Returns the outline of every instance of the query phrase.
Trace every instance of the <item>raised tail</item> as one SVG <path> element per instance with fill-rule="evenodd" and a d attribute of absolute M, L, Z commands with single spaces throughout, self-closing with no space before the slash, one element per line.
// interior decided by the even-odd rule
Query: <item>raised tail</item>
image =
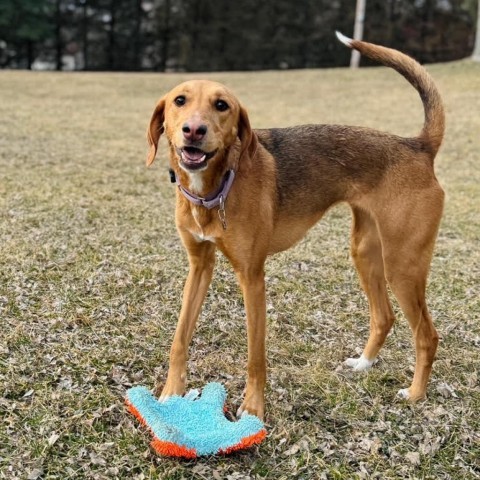
<path fill-rule="evenodd" d="M 351 39 L 336 31 L 337 38 L 343 43 L 349 47 L 358 50 L 361 54 L 395 70 L 405 77 L 414 88 L 418 91 L 423 103 L 425 115 L 425 119 L 423 128 L 418 138 L 424 142 L 426 147 L 431 153 L 434 158 L 442 142 L 445 128 L 445 117 L 443 103 L 438 90 L 432 78 L 424 68 L 417 62 L 410 57 L 396 50 L 365 42 Z"/>

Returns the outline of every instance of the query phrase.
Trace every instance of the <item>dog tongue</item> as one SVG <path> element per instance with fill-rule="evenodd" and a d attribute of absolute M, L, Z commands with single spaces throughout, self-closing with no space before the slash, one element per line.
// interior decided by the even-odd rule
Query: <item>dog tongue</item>
<path fill-rule="evenodd" d="M 184 160 L 191 162 L 198 162 L 196 163 L 203 161 L 205 157 L 205 153 L 203 151 L 199 150 L 193 150 L 189 151 L 183 150 L 182 153 Z"/>

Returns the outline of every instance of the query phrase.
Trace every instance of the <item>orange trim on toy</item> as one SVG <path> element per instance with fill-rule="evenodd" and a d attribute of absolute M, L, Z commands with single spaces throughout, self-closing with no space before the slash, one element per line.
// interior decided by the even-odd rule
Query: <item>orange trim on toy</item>
<path fill-rule="evenodd" d="M 162 441 L 155 437 L 150 444 L 157 453 L 161 455 L 173 457 L 180 457 L 192 459 L 197 457 L 196 449 L 190 449 L 186 447 L 176 444 L 172 442 Z"/>
<path fill-rule="evenodd" d="M 257 433 L 250 436 L 244 438 L 237 444 L 233 446 L 226 449 L 220 449 L 219 452 L 221 454 L 229 454 L 235 451 L 244 449 L 252 447 L 253 445 L 260 444 L 265 438 L 267 434 L 266 430 L 263 429 Z"/>
<path fill-rule="evenodd" d="M 159 454 L 166 456 L 179 457 L 190 458 L 190 459 L 198 457 L 195 449 L 189 449 L 171 442 L 163 441 L 160 440 L 155 436 L 151 443 L 152 448 Z M 152 433 L 154 432 L 147 426 L 146 422 L 137 409 L 126 399 L 125 403 L 128 410 L 139 422 L 142 426 L 147 428 Z"/>
<path fill-rule="evenodd" d="M 147 427 L 146 422 L 144 419 L 135 407 L 127 400 L 126 399 L 125 403 L 128 410 L 131 414 L 135 416 L 142 426 Z"/>

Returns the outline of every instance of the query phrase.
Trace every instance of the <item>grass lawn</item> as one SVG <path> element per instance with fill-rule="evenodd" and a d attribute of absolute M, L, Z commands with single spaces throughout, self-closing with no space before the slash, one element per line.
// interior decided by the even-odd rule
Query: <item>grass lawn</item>
<path fill-rule="evenodd" d="M 173 223 L 174 188 L 168 181 L 165 139 L 161 143 L 161 156 L 151 169 L 144 168 L 146 150 L 145 130 L 157 98 L 182 80 L 201 76 L 229 84 L 247 108 L 254 127 L 284 126 L 305 123 L 344 123 L 369 126 L 404 135 L 415 135 L 421 128 L 424 113 L 416 92 L 397 73 L 383 68 L 191 75 L 0 72 L 0 479 L 275 479 L 480 479 L 480 156 L 480 65 L 465 61 L 428 67 L 444 96 L 448 123 L 445 141 L 436 162 L 436 171 L 448 197 L 432 267 L 428 292 L 429 303 L 441 340 L 426 402 L 414 405 L 395 399 L 396 390 L 410 385 L 414 360 L 411 333 L 401 313 L 375 368 L 367 374 L 354 375 L 340 365 L 345 358 L 360 353 L 368 334 L 368 307 L 349 257 L 350 213 L 346 207 L 334 208 L 296 248 L 271 258 L 267 266 L 268 342 L 267 440 L 258 448 L 231 456 L 188 461 L 159 458 L 149 448 L 150 437 L 123 408 L 125 390 L 136 383 L 152 387 L 155 376 L 166 374 L 168 352 L 179 309 L 187 262 Z M 232 270 L 220 256 L 191 349 L 189 387 L 200 387 L 210 380 L 225 383 L 232 407 L 239 407 L 245 380 L 246 338 L 243 304 Z"/>

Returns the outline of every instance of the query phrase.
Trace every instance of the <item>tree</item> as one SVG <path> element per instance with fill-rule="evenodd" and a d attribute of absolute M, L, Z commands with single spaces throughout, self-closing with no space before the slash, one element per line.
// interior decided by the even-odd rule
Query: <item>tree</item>
<path fill-rule="evenodd" d="M 163 30 L 162 40 L 161 59 L 159 67 L 160 71 L 166 71 L 170 45 L 171 37 L 171 0 L 165 0 L 163 14 L 164 21 Z"/>
<path fill-rule="evenodd" d="M 15 59 L 18 66 L 30 69 L 35 58 L 36 54 L 35 49 L 36 45 L 41 43 L 52 36 L 52 32 L 48 14 L 52 3 L 48 0 L 2 0 L 0 3 L 0 38 L 7 43 L 14 53 L 12 57 L 7 58 L 5 67 Z"/>
<path fill-rule="evenodd" d="M 56 70 L 58 71 L 62 70 L 63 65 L 62 58 L 63 51 L 62 28 L 62 22 L 63 24 L 61 5 L 61 0 L 55 0 L 54 7 L 54 25 L 55 47 L 55 58 Z"/>
<path fill-rule="evenodd" d="M 134 18 L 133 39 L 133 64 L 132 66 L 134 70 L 141 70 L 142 64 L 142 49 L 143 45 L 142 40 L 142 24 L 144 12 L 142 6 L 142 0 L 135 0 L 134 5 L 135 5 L 135 9 L 133 17 Z"/>
<path fill-rule="evenodd" d="M 43 68 L 65 68 L 62 62 L 68 59 L 70 68 L 94 70 L 157 70 L 196 71 L 255 70 L 285 68 L 317 68 L 347 65 L 352 53 L 335 41 L 333 30 L 337 29 L 348 34 L 354 22 L 355 12 L 352 0 L 241 0 L 236 1 L 206 0 L 0 0 L 0 67 L 30 68 L 35 59 L 43 62 Z M 478 0 L 357 0 L 354 38 L 361 39 L 363 35 L 370 41 L 400 49 L 425 63 L 447 61 L 470 56 L 474 46 Z M 480 59 L 480 18 L 477 41 L 473 56 Z M 358 65 L 358 54 L 354 51 L 351 61 L 353 66 Z"/>
<path fill-rule="evenodd" d="M 89 60 L 88 55 L 89 37 L 88 39 L 89 23 L 88 0 L 80 0 L 80 6 L 82 14 L 81 15 L 81 35 L 80 37 L 82 42 L 83 64 L 83 69 L 88 71 Z"/>

